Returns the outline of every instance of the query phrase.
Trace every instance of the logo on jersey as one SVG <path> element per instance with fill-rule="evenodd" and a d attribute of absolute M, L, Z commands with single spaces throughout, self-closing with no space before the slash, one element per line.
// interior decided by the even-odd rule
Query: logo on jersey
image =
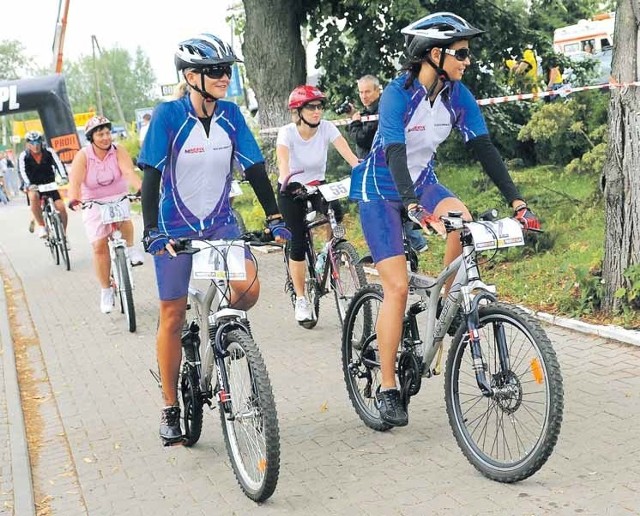
<path fill-rule="evenodd" d="M 421 131 L 425 131 L 426 129 L 424 125 L 415 125 L 415 126 L 408 128 L 407 130 L 408 134 L 410 132 Z"/>
<path fill-rule="evenodd" d="M 205 148 L 203 147 L 191 147 L 184 150 L 184 152 L 188 154 L 197 153 L 203 153 L 205 152 Z"/>

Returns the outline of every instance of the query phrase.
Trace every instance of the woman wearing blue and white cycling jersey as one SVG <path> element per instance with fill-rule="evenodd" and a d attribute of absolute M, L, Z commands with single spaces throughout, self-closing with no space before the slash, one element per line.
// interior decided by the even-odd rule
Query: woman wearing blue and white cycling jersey
<path fill-rule="evenodd" d="M 154 111 L 138 162 L 143 168 L 142 202 L 145 230 L 144 247 L 154 258 L 160 304 L 160 316 L 157 338 L 157 355 L 165 404 L 161 415 L 160 436 L 166 446 L 182 439 L 180 424 L 180 409 L 177 402 L 177 383 L 181 358 L 180 333 L 185 316 L 187 293 L 192 260 L 190 255 L 175 255 L 172 243 L 175 238 L 225 239 L 239 237 L 239 229 L 228 202 L 234 162 L 242 168 L 266 214 L 269 227 L 276 240 L 286 239 L 289 234 L 279 213 L 274 194 L 266 173 L 263 156 L 239 109 L 235 104 L 221 100 L 226 94 L 232 74 L 232 65 L 238 61 L 230 46 L 219 38 L 209 34 L 202 34 L 179 44 L 174 60 L 178 72 L 182 74 L 188 86 L 188 93 L 175 100 L 158 105 Z M 247 280 L 231 281 L 231 306 L 245 311 L 256 303 L 260 291 L 254 262 L 246 260 Z"/>
<path fill-rule="evenodd" d="M 351 150 L 346 140 L 333 123 L 321 119 L 327 97 L 317 87 L 310 85 L 302 85 L 295 88 L 289 96 L 288 105 L 294 121 L 280 128 L 278 133 L 276 151 L 279 174 L 279 189 L 293 171 L 304 171 L 293 178 L 290 190 L 297 185 L 317 185 L 324 182 L 329 148 L 331 143 L 352 168 L 358 163 L 358 158 Z M 290 243 L 289 266 L 296 299 L 294 318 L 300 323 L 312 319 L 312 309 L 305 297 L 305 255 L 306 201 L 297 200 L 286 192 L 278 191 L 278 204 L 285 221 L 292 234 Z M 342 220 L 342 209 L 336 200 L 333 205 L 338 223 Z"/>
<path fill-rule="evenodd" d="M 406 71 L 385 88 L 379 104 L 379 128 L 367 159 L 355 168 L 352 175 L 351 198 L 359 201 L 361 224 L 379 274 L 384 293 L 377 331 L 381 365 L 381 390 L 376 396 L 376 404 L 384 421 L 397 427 L 408 424 L 408 416 L 396 386 L 395 363 L 402 330 L 402 322 L 408 294 L 408 281 L 402 239 L 402 211 L 426 229 L 428 225 L 443 235 L 445 230 L 438 218 L 450 211 L 460 211 L 470 220 L 469 209 L 451 192 L 439 183 L 434 171 L 434 153 L 455 127 L 490 177 L 513 208 L 516 216 L 524 225 L 534 229 L 539 228 L 539 222 L 523 201 L 489 136 L 484 119 L 473 95 L 460 81 L 470 61 L 469 41 L 483 32 L 453 13 L 436 13 L 422 18 L 403 29 L 408 64 Z M 450 263 L 462 252 L 458 234 L 448 234 L 445 252 L 445 263 Z"/>

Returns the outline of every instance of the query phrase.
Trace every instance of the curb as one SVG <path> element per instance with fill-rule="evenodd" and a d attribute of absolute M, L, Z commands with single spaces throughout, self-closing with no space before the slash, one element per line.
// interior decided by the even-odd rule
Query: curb
<path fill-rule="evenodd" d="M 9 444 L 11 456 L 11 465 L 14 499 L 14 514 L 18 515 L 35 516 L 35 502 L 26 433 L 20 395 L 13 342 L 11 338 L 7 304 L 3 278 L 0 275 L 0 348 L 2 352 L 3 367 L 5 382 L 4 386 L 7 402 L 7 415 L 9 426 Z"/>

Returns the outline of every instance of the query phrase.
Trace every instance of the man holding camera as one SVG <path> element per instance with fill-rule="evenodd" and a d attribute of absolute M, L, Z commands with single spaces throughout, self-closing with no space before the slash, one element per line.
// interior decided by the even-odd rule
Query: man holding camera
<path fill-rule="evenodd" d="M 359 159 L 363 159 L 370 151 L 374 136 L 378 127 L 378 121 L 376 120 L 365 122 L 360 121 L 362 116 L 378 115 L 378 106 L 380 95 L 380 84 L 378 79 L 372 75 L 365 75 L 357 81 L 359 96 L 364 108 L 361 112 L 357 111 L 353 106 L 349 104 L 346 113 L 351 115 L 352 120 L 348 127 L 348 133 L 354 140 L 356 144 L 356 153 Z"/>

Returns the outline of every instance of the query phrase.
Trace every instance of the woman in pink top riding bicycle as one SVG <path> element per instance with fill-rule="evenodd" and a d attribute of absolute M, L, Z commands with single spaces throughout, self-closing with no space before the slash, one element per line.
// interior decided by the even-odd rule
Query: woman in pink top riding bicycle
<path fill-rule="evenodd" d="M 132 160 L 126 149 L 121 146 L 117 146 L 112 142 L 111 123 L 105 116 L 93 116 L 84 127 L 85 135 L 90 144 L 77 153 L 72 163 L 68 193 L 69 197 L 69 207 L 73 210 L 80 208 L 81 201 L 94 200 L 108 201 L 118 199 L 129 192 L 129 185 L 135 191 L 140 191 L 142 181 L 135 172 Z M 101 297 L 100 308 L 102 313 L 110 313 L 114 304 L 114 293 L 110 281 L 110 258 L 107 240 L 111 227 L 102 223 L 100 207 L 96 205 L 83 211 L 83 220 L 88 237 L 93 247 L 93 257 L 96 274 L 101 287 Z M 133 246 L 134 238 L 134 230 L 131 220 L 120 222 L 120 229 L 127 243 L 129 258 L 133 265 L 141 265 L 145 259 L 140 249 Z"/>

